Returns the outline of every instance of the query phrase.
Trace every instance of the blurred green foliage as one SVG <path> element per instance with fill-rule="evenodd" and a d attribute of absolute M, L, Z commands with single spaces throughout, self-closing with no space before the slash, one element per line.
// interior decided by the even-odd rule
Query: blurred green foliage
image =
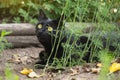
<path fill-rule="evenodd" d="M 10 42 L 9 44 L 6 38 L 4 37 L 7 35 L 13 32 L 9 31 L 10 32 L 3 30 L 2 30 L 0 34 L 1 34 L 0 37 L 0 52 L 1 52 L 5 49 L 12 46 L 11 45 Z"/>
<path fill-rule="evenodd" d="M 97 22 L 104 19 L 107 21 L 118 21 L 120 18 L 120 1 L 118 0 L 0 0 L 0 18 L 2 18 L 4 22 L 28 22 L 35 23 L 37 22 L 36 18 L 37 19 L 39 14 L 39 10 L 41 9 L 45 12 L 48 17 L 52 18 L 56 18 L 60 17 L 61 14 L 66 16 L 66 20 L 69 21 L 74 21 L 91 22 Z M 6 19 L 7 17 L 7 21 Z"/>
<path fill-rule="evenodd" d="M 33 22 L 34 24 L 34 21 L 33 20 L 37 17 L 35 16 L 39 14 L 39 0 L 0 0 L 0 18 L 2 18 L 4 20 L 8 19 L 7 20 L 6 22 Z"/>
<path fill-rule="evenodd" d="M 5 80 L 19 80 L 19 76 L 14 73 L 13 72 L 10 68 L 6 68 L 5 71 Z"/>

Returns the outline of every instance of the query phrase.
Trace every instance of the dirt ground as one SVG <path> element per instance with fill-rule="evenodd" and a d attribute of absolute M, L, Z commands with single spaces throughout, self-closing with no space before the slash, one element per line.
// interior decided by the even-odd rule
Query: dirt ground
<path fill-rule="evenodd" d="M 65 69 L 64 71 L 58 72 L 54 73 L 56 72 L 51 72 L 49 71 L 44 73 L 44 75 L 41 74 L 43 74 L 43 70 L 41 69 L 35 69 L 34 66 L 35 63 L 38 59 L 38 53 L 43 50 L 43 48 L 33 47 L 29 47 L 27 48 L 22 48 L 8 49 L 4 50 L 1 55 L 3 55 L 0 58 L 0 76 L 4 77 L 4 71 L 7 66 L 13 71 L 13 73 L 17 74 L 18 75 L 20 79 L 18 80 L 97 80 L 98 76 L 98 74 L 96 74 L 89 72 L 84 72 L 82 69 L 82 67 L 78 66 L 77 65 L 77 69 L 79 69 L 79 72 L 74 71 L 76 70 L 67 69 L 69 70 Z M 24 68 L 30 68 L 34 70 L 37 74 L 41 75 L 41 77 L 37 78 L 30 78 L 27 76 L 20 73 L 20 71 Z M 72 71 L 74 72 L 71 72 Z"/>

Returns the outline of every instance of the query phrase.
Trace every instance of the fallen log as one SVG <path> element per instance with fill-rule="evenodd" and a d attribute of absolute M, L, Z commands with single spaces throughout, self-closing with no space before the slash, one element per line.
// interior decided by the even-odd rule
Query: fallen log
<path fill-rule="evenodd" d="M 8 36 L 4 37 L 6 38 L 8 42 L 12 44 L 12 48 L 15 48 L 22 47 L 20 48 L 33 46 L 38 47 L 42 47 L 42 46 L 39 41 L 38 41 L 36 36 Z"/>
<path fill-rule="evenodd" d="M 12 43 L 13 47 L 14 48 L 19 47 L 23 47 L 36 46 L 40 46 L 41 48 L 41 45 L 38 41 L 35 35 L 35 25 L 27 23 L 11 23 L 7 24 L 0 24 L 0 34 L 2 30 L 11 31 L 13 32 L 8 36 L 6 36 L 6 38 L 8 41 L 8 42 Z M 88 33 L 92 31 L 89 29 L 89 28 L 93 27 L 92 32 L 93 30 L 94 32 L 95 27 L 94 29 L 95 26 L 96 28 L 96 24 L 88 23 L 75 23 L 76 24 L 74 25 L 75 24 L 73 22 L 72 24 L 68 23 L 65 25 L 66 28 L 70 30 L 71 29 L 73 29 L 70 27 L 73 27 L 73 24 L 74 26 L 75 27 L 77 28 L 75 29 L 79 30 L 79 29 L 86 33 Z M 114 24 L 119 27 L 120 25 L 119 23 Z M 88 27 L 88 28 L 84 28 L 87 27 Z"/>
<path fill-rule="evenodd" d="M 31 35 L 35 35 L 35 25 L 27 23 L 11 23 L 7 24 L 0 24 L 0 34 L 2 30 L 11 31 L 13 32 L 8 36 L 24 36 L 28 35 L 26 36 Z"/>
<path fill-rule="evenodd" d="M 13 32 L 8 36 L 24 36 L 35 35 L 35 25 L 27 23 L 11 23 L 7 24 L 0 24 L 0 34 L 2 30 L 11 31 Z M 71 29 L 71 28 L 74 24 L 74 28 L 75 26 L 79 26 L 77 28 L 79 29 L 80 27 L 80 30 L 85 30 L 81 28 L 92 27 L 94 26 L 95 28 L 97 25 L 98 24 L 90 23 L 80 23 L 76 22 L 78 23 L 66 23 L 65 26 L 67 29 Z M 114 25 L 120 27 L 120 23 L 113 23 Z"/>

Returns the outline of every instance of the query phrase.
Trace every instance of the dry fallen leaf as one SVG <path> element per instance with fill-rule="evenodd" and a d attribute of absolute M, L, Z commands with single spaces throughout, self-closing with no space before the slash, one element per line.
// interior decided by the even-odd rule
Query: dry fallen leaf
<path fill-rule="evenodd" d="M 33 78 L 37 78 L 41 76 L 37 74 L 33 71 L 29 73 L 28 76 L 28 77 Z"/>
<path fill-rule="evenodd" d="M 16 54 L 13 54 L 12 57 L 13 58 L 16 60 L 19 60 L 20 58 L 20 56 Z"/>
<path fill-rule="evenodd" d="M 11 59 L 8 60 L 8 62 L 15 63 L 20 63 L 21 61 L 20 60 L 20 56 L 16 54 L 13 54 Z"/>
<path fill-rule="evenodd" d="M 20 58 L 20 59 L 22 63 L 23 64 L 27 64 L 28 56 L 24 56 Z"/>
<path fill-rule="evenodd" d="M 97 63 L 97 65 L 96 66 L 100 68 L 102 67 L 102 64 L 101 63 Z"/>
<path fill-rule="evenodd" d="M 70 74 L 71 76 L 76 75 L 78 74 L 78 70 L 71 68 L 70 70 L 73 72 Z"/>
<path fill-rule="evenodd" d="M 120 63 L 120 57 L 113 59 L 111 63 L 116 63 L 114 62 Z"/>
<path fill-rule="evenodd" d="M 95 65 L 87 63 L 88 64 L 84 64 L 82 68 L 83 68 L 84 72 L 91 72 L 91 67 L 92 69 Z"/>
<path fill-rule="evenodd" d="M 24 68 L 22 71 L 20 71 L 21 74 L 26 75 L 31 78 L 36 78 L 41 77 L 45 75 L 44 73 L 40 75 L 37 74 L 31 69 Z"/>
<path fill-rule="evenodd" d="M 101 69 L 102 68 L 91 68 L 91 72 L 94 73 L 99 73 Z"/>
<path fill-rule="evenodd" d="M 84 72 L 90 72 L 91 70 L 91 68 L 88 68 L 87 67 L 83 68 L 84 70 Z"/>
<path fill-rule="evenodd" d="M 30 73 L 34 71 L 31 69 L 24 68 L 22 71 L 19 72 L 24 75 L 28 75 Z"/>
<path fill-rule="evenodd" d="M 110 67 L 109 69 L 110 73 L 116 72 L 116 71 L 120 70 L 120 63 L 114 62 Z"/>

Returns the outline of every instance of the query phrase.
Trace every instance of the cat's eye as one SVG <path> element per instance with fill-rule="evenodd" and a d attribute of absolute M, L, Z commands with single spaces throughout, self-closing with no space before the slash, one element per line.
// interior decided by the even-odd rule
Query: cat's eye
<path fill-rule="evenodd" d="M 49 26 L 48 27 L 48 31 L 53 31 L 53 28 Z"/>
<path fill-rule="evenodd" d="M 40 30 L 42 28 L 42 24 L 39 24 L 38 27 Z"/>

